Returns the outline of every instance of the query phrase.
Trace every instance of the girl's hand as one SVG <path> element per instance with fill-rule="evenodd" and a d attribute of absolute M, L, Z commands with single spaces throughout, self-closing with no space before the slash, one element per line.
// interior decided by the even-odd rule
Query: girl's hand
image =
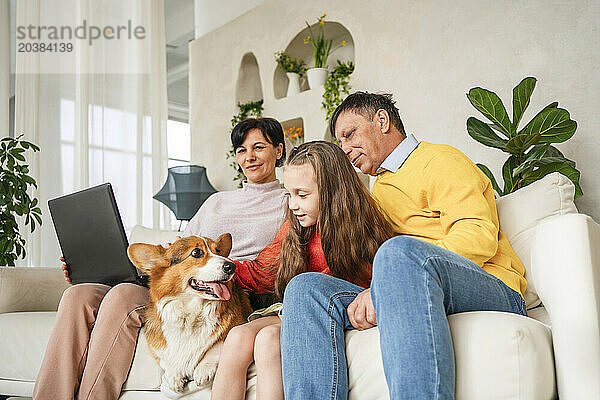
<path fill-rule="evenodd" d="M 66 282 L 72 285 L 72 283 L 69 276 L 68 268 L 66 264 L 63 256 L 62 255 L 59 259 L 62 263 L 62 270 L 63 270 Z"/>
<path fill-rule="evenodd" d="M 352 303 L 347 307 L 347 312 L 350 323 L 358 330 L 365 330 L 377 326 L 376 314 L 370 293 L 370 289 L 367 289 L 360 293 L 359 293 Z"/>

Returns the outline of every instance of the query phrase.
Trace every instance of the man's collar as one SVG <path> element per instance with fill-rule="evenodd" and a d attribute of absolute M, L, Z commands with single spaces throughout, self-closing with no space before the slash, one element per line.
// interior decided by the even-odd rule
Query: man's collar
<path fill-rule="evenodd" d="M 396 147 L 382 163 L 377 171 L 378 175 L 386 170 L 395 173 L 399 169 L 409 156 L 417 147 L 419 143 L 415 138 L 414 135 L 410 134 Z"/>

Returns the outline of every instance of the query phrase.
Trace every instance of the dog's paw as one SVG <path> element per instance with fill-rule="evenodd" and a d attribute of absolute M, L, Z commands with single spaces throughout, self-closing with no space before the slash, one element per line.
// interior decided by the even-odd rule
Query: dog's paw
<path fill-rule="evenodd" d="M 205 362 L 197 365 L 194 371 L 194 381 L 198 387 L 203 387 L 209 385 L 214 379 L 217 367 L 217 363 L 213 362 Z"/>
<path fill-rule="evenodd" d="M 179 374 L 167 375 L 166 372 L 163 376 L 163 384 L 167 386 L 168 389 L 174 392 L 179 393 L 183 392 L 187 381 L 184 376 Z"/>

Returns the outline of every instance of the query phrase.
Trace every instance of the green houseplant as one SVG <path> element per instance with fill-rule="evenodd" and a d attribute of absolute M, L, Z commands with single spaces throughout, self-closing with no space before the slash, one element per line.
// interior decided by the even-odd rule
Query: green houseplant
<path fill-rule="evenodd" d="M 326 112 L 326 120 L 329 120 L 335 110 L 341 103 L 350 90 L 349 79 L 354 70 L 354 64 L 352 61 L 344 62 L 337 61 L 337 65 L 329 75 L 325 83 L 325 89 L 322 98 L 322 107 Z"/>
<path fill-rule="evenodd" d="M 20 138 L 24 135 L 20 135 L 16 139 L 8 137 L 1 139 L 0 146 L 0 265 L 14 266 L 17 258 L 26 256 L 25 241 L 18 229 L 17 216 L 25 219 L 25 226 L 29 225 L 32 233 L 36 227 L 36 222 L 41 225 L 41 212 L 36 198 L 31 198 L 27 192 L 29 187 L 37 187 L 35 180 L 29 175 L 29 166 L 26 162 L 24 154 L 29 148 L 34 152 L 41 150 L 35 145 Z"/>
<path fill-rule="evenodd" d="M 467 132 L 474 139 L 487 146 L 499 149 L 510 155 L 501 169 L 505 187 L 500 187 L 489 168 L 482 164 L 476 164 L 488 177 L 499 196 L 511 193 L 553 172 L 557 171 L 569 178 L 575 185 L 575 199 L 583 195 L 579 182 L 580 172 L 576 168 L 575 162 L 566 158 L 552 143 L 560 143 L 570 139 L 575 133 L 578 124 L 571 119 L 568 111 L 558 107 L 558 102 L 553 102 L 544 108 L 519 131 L 519 123 L 529 103 L 537 81 L 535 77 L 525 77 L 513 90 L 513 117 L 511 121 L 501 100 L 494 92 L 478 87 L 472 88 L 467 95 L 469 102 L 491 122 L 486 123 L 474 117 L 467 118 Z"/>
<path fill-rule="evenodd" d="M 300 77 L 306 73 L 306 66 L 304 61 L 300 59 L 294 59 L 288 54 L 282 51 L 275 52 L 275 60 L 279 67 L 286 73 L 289 82 L 286 96 L 290 96 L 300 92 Z"/>
<path fill-rule="evenodd" d="M 288 54 L 282 51 L 275 52 L 275 60 L 278 65 L 284 72 L 289 73 L 295 73 L 299 75 L 303 75 L 306 71 L 306 66 L 304 61 L 300 59 L 294 59 Z"/>
<path fill-rule="evenodd" d="M 311 25 L 306 20 L 305 22 L 309 30 L 309 36 L 305 39 L 305 43 L 310 43 L 313 47 L 314 64 L 313 68 L 325 68 L 327 60 L 332 44 L 333 40 L 326 40 L 324 30 L 325 20 L 326 14 L 323 14 L 317 21 L 319 31 L 318 32 L 318 36 L 314 35 Z"/>
<path fill-rule="evenodd" d="M 231 125 L 230 134 L 235 126 L 240 122 L 251 117 L 257 118 L 262 116 L 264 99 L 253 102 L 243 103 L 237 103 L 238 113 L 231 118 Z M 234 182 L 238 181 L 238 187 L 242 188 L 242 182 L 246 180 L 246 177 L 239 167 L 236 160 L 234 148 L 231 148 L 226 155 L 226 159 L 231 161 L 229 165 L 235 170 Z"/>
<path fill-rule="evenodd" d="M 313 48 L 313 54 L 314 64 L 312 68 L 308 69 L 307 73 L 307 77 L 310 88 L 313 89 L 323 85 L 327 76 L 327 72 L 326 65 L 333 41 L 332 39 L 326 39 L 324 29 L 326 13 L 324 14 L 317 20 L 318 30 L 318 34 L 315 36 L 312 28 L 308 21 L 305 21 L 309 31 L 309 36 L 303 41 L 307 44 L 310 43 Z"/>

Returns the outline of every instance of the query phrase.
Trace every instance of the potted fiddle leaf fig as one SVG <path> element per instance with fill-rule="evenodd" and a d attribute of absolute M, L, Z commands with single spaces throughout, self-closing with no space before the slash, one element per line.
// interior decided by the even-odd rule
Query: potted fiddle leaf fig
<path fill-rule="evenodd" d="M 501 188 L 488 167 L 482 164 L 476 164 L 491 180 L 494 190 L 501 196 L 511 193 L 553 172 L 559 172 L 571 180 L 575 186 L 575 199 L 583 195 L 579 182 L 580 174 L 574 161 L 568 159 L 552 144 L 565 142 L 575 134 L 577 123 L 571 119 L 568 111 L 558 107 L 558 102 L 551 103 L 544 108 L 520 130 L 519 123 L 529 103 L 537 81 L 535 77 L 525 77 L 513 90 L 513 116 L 511 120 L 501 100 L 494 92 L 478 87 L 472 88 L 466 96 L 472 105 L 488 119 L 489 124 L 474 117 L 467 118 L 467 133 L 474 139 L 487 146 L 498 149 L 510 155 L 501 169 L 505 187 Z"/>
<path fill-rule="evenodd" d="M 27 192 L 30 186 L 37 187 L 35 180 L 29 175 L 29 167 L 23 154 L 30 148 L 33 152 L 39 151 L 39 147 L 25 140 L 20 140 L 23 134 L 16 138 L 7 137 L 0 140 L 0 265 L 14 266 L 17 258 L 26 256 L 25 241 L 19 231 L 17 217 L 24 218 L 24 226 L 29 225 L 32 233 L 36 227 L 36 222 L 41 226 L 41 211 L 36 198 L 31 198 Z"/>

